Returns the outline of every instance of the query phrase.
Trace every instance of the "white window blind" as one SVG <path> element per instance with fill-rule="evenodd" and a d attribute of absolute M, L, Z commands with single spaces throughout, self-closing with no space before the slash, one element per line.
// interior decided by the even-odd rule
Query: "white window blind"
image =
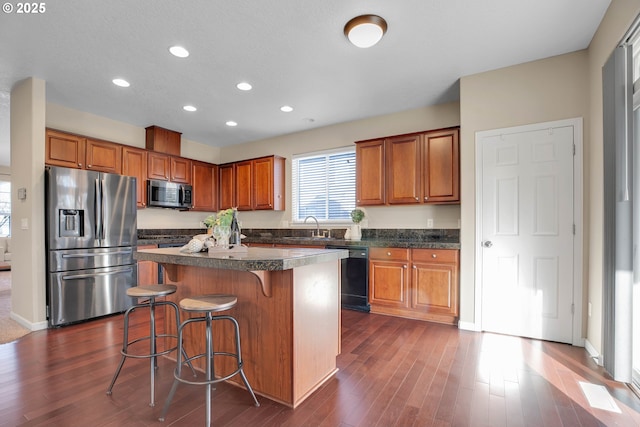
<path fill-rule="evenodd" d="M 322 222 L 344 222 L 350 219 L 350 213 L 355 207 L 355 148 L 349 147 L 340 149 L 292 156 L 292 222 L 302 222 L 308 216 L 313 216 Z"/>

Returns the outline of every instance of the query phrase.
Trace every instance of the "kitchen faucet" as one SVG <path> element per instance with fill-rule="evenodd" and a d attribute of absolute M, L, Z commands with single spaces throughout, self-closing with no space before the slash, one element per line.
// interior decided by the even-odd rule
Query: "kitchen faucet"
<path fill-rule="evenodd" d="M 317 218 L 314 216 L 308 216 L 304 219 L 304 223 L 306 223 L 309 218 L 311 218 L 316 221 L 316 226 L 317 230 L 315 236 L 312 232 L 312 237 L 322 237 L 319 230 L 319 224 Z"/>

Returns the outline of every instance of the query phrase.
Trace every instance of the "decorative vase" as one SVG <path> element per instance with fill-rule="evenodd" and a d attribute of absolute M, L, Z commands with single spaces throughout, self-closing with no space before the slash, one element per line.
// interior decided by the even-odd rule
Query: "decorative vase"
<path fill-rule="evenodd" d="M 230 226 L 224 226 L 216 225 L 213 230 L 213 235 L 216 240 L 216 245 L 225 249 L 229 249 L 229 239 L 231 232 Z"/>
<path fill-rule="evenodd" d="M 361 228 L 359 224 L 354 224 L 351 226 L 350 235 L 350 239 L 356 241 L 360 241 L 361 239 Z"/>

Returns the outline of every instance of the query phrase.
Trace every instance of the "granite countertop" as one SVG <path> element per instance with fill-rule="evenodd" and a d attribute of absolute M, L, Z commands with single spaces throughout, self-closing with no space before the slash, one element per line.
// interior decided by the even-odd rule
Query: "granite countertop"
<path fill-rule="evenodd" d="M 220 252 L 212 253 L 205 252 L 193 253 L 181 253 L 178 248 L 140 249 L 134 253 L 134 260 L 146 260 L 161 263 L 244 271 L 271 271 L 286 270 L 307 265 L 337 260 L 348 257 L 348 250 L 334 250 L 307 248 L 294 248 L 290 249 L 276 248 L 247 248 L 247 252 L 235 252 L 231 251 L 227 253 Z"/>
<path fill-rule="evenodd" d="M 292 229 L 243 229 L 243 233 L 248 236 L 242 240 L 246 244 L 266 244 L 300 246 L 325 246 L 329 245 L 361 247 L 379 247 L 441 249 L 460 249 L 459 236 L 459 230 L 455 229 L 363 229 L 363 238 L 359 241 L 347 240 L 343 238 L 343 230 L 337 229 L 332 230 L 332 238 L 310 238 L 310 230 Z M 168 230 L 139 230 L 138 245 L 178 244 L 184 245 L 195 235 L 205 233 L 205 230 L 196 229 Z"/>

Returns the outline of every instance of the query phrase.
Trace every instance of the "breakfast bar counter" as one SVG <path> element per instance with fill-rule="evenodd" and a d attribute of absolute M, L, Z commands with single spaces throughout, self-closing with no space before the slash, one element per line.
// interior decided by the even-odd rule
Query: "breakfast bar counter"
<path fill-rule="evenodd" d="M 348 251 L 304 248 L 288 249 L 262 248 L 249 248 L 242 252 L 227 251 L 211 253 L 203 252 L 192 254 L 180 252 L 178 247 L 157 249 L 139 249 L 134 255 L 134 259 L 153 261 L 164 266 L 164 283 L 177 285 L 178 291 L 167 298 L 176 302 L 189 296 L 220 293 L 237 295 L 238 299 L 237 307 L 223 313 L 233 316 L 239 322 L 245 373 L 255 392 L 268 398 L 294 408 L 336 373 L 336 358 L 340 351 L 340 259 L 348 257 Z M 185 333 L 184 346 L 189 355 L 203 353 L 203 325 L 195 324 Z M 227 325 L 215 324 L 214 343 L 216 350 L 233 352 L 232 329 Z M 215 370 L 217 376 L 233 370 L 234 360 L 216 359 Z M 165 315 L 165 327 L 175 331 L 175 319 Z M 230 379 L 241 387 L 241 380 Z"/>

